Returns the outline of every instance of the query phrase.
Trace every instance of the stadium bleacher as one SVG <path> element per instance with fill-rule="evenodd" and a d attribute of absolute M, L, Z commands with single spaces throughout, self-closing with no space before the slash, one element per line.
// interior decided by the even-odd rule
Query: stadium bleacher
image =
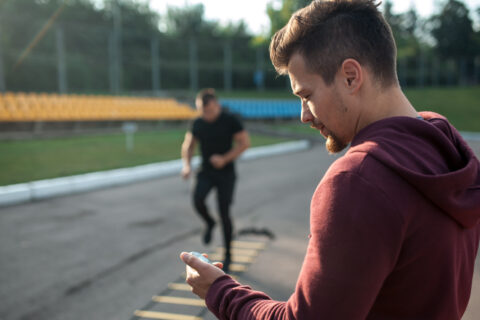
<path fill-rule="evenodd" d="M 0 95 L 0 122 L 54 121 L 95 121 L 118 120 L 176 120 L 191 119 L 197 116 L 197 112 L 188 105 L 180 103 L 174 99 L 166 98 L 123 97 L 115 96 L 69 95 L 26 93 L 16 93 L 8 92 Z"/>
<path fill-rule="evenodd" d="M 50 122 L 73 121 L 105 121 L 166 120 L 188 120 L 196 117 L 198 113 L 187 104 L 181 103 L 172 98 L 133 97 L 121 96 L 80 95 L 72 94 L 64 95 L 40 93 L 18 93 L 8 92 L 0 95 L 0 122 L 32 122 L 41 121 Z M 276 119 L 299 118 L 301 109 L 298 100 L 236 99 L 221 99 L 220 103 L 224 107 L 246 119 Z"/>

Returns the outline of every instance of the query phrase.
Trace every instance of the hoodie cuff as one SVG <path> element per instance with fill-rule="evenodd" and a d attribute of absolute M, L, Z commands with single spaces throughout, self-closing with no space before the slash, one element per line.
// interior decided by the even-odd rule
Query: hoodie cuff
<path fill-rule="evenodd" d="M 222 319 L 219 310 L 221 305 L 223 304 L 222 301 L 225 297 L 226 292 L 230 289 L 241 285 L 236 281 L 229 275 L 225 274 L 214 281 L 210 287 L 205 298 L 205 302 L 207 307 L 218 319 Z"/>

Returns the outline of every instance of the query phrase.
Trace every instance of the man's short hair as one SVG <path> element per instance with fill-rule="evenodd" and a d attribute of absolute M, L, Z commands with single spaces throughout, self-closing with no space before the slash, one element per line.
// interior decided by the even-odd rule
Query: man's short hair
<path fill-rule="evenodd" d="M 327 85 L 332 84 L 336 74 L 344 61 L 349 58 L 355 59 L 362 65 L 367 67 L 384 88 L 393 85 L 399 85 L 396 70 L 396 46 L 390 27 L 378 9 L 379 4 L 374 0 L 316 0 L 306 7 L 294 13 L 287 24 L 274 35 L 270 44 L 270 56 L 273 64 L 279 74 L 286 74 L 289 61 L 293 54 L 298 52 L 302 55 L 306 62 L 307 67 L 321 76 Z"/>
<path fill-rule="evenodd" d="M 204 89 L 200 90 L 196 97 L 197 104 L 200 103 L 201 103 L 202 108 L 203 107 L 207 105 L 212 101 L 217 99 L 216 95 L 215 90 L 211 88 L 206 88 L 208 89 Z"/>

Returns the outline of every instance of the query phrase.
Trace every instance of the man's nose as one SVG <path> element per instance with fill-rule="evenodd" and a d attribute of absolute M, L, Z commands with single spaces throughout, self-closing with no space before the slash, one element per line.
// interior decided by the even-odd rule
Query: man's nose
<path fill-rule="evenodd" d="M 314 118 L 313 117 L 308 107 L 307 107 L 305 102 L 302 102 L 301 117 L 301 122 L 305 123 L 312 122 L 310 121 Z"/>

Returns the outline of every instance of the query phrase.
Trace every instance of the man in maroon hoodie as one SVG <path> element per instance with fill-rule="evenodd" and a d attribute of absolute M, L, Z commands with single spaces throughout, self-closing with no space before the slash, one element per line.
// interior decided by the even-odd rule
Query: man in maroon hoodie
<path fill-rule="evenodd" d="M 417 112 L 401 91 L 396 74 L 396 48 L 390 29 L 373 0 L 315 1 L 294 14 L 287 25 L 274 35 L 270 48 L 271 59 L 278 72 L 289 75 L 293 91 L 302 101 L 302 122 L 309 124 L 327 138 L 326 147 L 331 152 L 338 152 L 350 144 L 348 152 L 332 164 L 320 182 L 312 198 L 310 225 L 311 238 L 294 293 L 286 302 L 274 301 L 265 294 L 239 284 L 215 265 L 208 264 L 186 253 L 181 253 L 181 260 L 199 272 L 189 272 L 186 279 L 195 293 L 206 300 L 207 307 L 220 319 L 460 319 L 468 303 L 480 233 L 480 163 L 454 127 L 442 116 L 428 112 Z"/>

